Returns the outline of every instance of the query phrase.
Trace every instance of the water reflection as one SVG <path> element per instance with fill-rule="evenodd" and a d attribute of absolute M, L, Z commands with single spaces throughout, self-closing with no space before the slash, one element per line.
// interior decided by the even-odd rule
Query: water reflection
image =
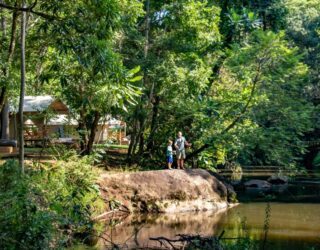
<path fill-rule="evenodd" d="M 310 249 L 309 246 L 316 246 L 320 248 L 320 204 L 288 203 L 271 203 L 271 215 L 269 223 L 268 238 L 270 245 L 275 244 L 282 246 L 282 249 Z M 220 225 L 225 229 L 227 237 L 241 237 L 245 236 L 245 232 L 242 229 L 241 224 L 245 226 L 248 233 L 251 239 L 262 239 L 265 215 L 266 203 L 249 203 L 247 204 L 243 204 L 225 214 L 225 217 L 221 220 Z"/>
<path fill-rule="evenodd" d="M 226 238 L 250 236 L 251 239 L 262 239 L 265 216 L 266 203 L 249 203 L 240 205 L 227 211 L 219 213 L 206 212 L 150 215 L 131 215 L 119 221 L 117 225 L 113 227 L 108 227 L 103 237 L 107 238 L 114 243 L 123 247 L 132 248 L 143 247 L 147 246 L 152 247 L 160 247 L 159 243 L 148 240 L 151 237 L 157 237 L 162 236 L 173 239 L 178 234 L 199 234 L 203 236 L 219 235 L 224 229 Z M 316 247 L 313 249 L 320 249 L 320 204 L 286 203 L 271 203 L 271 218 L 269 222 L 268 241 L 269 249 L 275 249 L 275 245 L 279 249 L 307 249 L 311 246 Z"/>

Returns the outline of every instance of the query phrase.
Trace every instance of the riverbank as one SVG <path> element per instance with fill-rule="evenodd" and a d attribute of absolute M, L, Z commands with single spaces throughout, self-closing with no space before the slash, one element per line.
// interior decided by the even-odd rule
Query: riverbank
<path fill-rule="evenodd" d="M 235 194 L 232 188 L 218 179 L 207 171 L 202 169 L 198 169 L 180 170 L 174 169 L 172 170 L 144 171 L 140 172 L 108 173 L 101 175 L 98 181 L 102 196 L 107 203 L 116 202 L 130 212 L 145 212 L 168 213 L 195 211 L 217 211 L 225 209 L 235 202 Z"/>

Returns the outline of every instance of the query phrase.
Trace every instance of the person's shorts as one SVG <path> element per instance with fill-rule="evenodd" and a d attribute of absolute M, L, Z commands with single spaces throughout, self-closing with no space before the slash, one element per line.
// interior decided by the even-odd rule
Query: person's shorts
<path fill-rule="evenodd" d="M 186 154 L 184 149 L 182 150 L 177 150 L 176 152 L 177 158 L 178 160 L 183 159 L 187 158 L 186 157 Z"/>
<path fill-rule="evenodd" d="M 171 155 L 172 156 L 167 156 L 167 163 L 173 163 L 173 156 Z"/>

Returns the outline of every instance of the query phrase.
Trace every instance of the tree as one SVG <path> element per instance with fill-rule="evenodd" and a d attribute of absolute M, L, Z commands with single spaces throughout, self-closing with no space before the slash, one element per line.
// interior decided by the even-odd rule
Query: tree
<path fill-rule="evenodd" d="M 124 25 L 128 26 L 132 25 L 137 17 L 141 13 L 138 1 L 107 1 L 101 0 L 98 6 L 95 1 L 77 1 L 76 6 L 72 3 L 63 6 L 64 10 L 69 15 L 64 20 L 50 24 L 44 23 L 38 27 L 45 38 L 49 33 L 54 34 L 54 38 L 47 38 L 50 42 L 47 51 L 47 61 L 43 67 L 41 78 L 50 84 L 54 83 L 56 87 L 55 91 L 63 98 L 70 107 L 79 124 L 78 130 L 81 137 L 81 148 L 84 155 L 92 152 L 92 148 L 98 124 L 111 114 L 113 109 L 126 109 L 127 105 L 134 104 L 134 99 L 139 96 L 140 90 L 131 83 L 141 80 L 140 76 L 135 75 L 140 70 L 136 66 L 130 71 L 123 66 L 121 57 L 115 50 L 116 34 Z M 128 7 L 133 11 L 129 14 L 124 13 Z M 49 4 L 46 8 L 54 8 Z"/>
<path fill-rule="evenodd" d="M 22 173 L 24 173 L 24 122 L 23 111 L 24 101 L 26 80 L 25 77 L 26 72 L 25 65 L 25 46 L 26 26 L 26 12 L 22 11 L 21 26 L 21 41 L 20 39 L 21 47 L 21 83 L 20 90 L 19 111 L 19 161 Z M 25 4 L 23 3 L 22 7 L 25 7 Z"/>
<path fill-rule="evenodd" d="M 318 1 L 305 1 L 287 0 L 286 3 L 289 14 L 287 17 L 287 23 L 286 32 L 288 37 L 293 43 L 299 47 L 300 52 L 304 55 L 302 60 L 309 66 L 309 78 L 304 89 L 306 99 L 313 103 L 314 107 L 313 117 L 314 131 L 305 134 L 304 139 L 308 144 L 308 151 L 305 155 L 304 160 L 304 165 L 310 168 L 314 166 L 313 162 L 319 152 L 319 147 L 320 143 L 319 139 L 320 135 L 319 118 L 320 90 L 320 86 L 319 84 L 320 80 L 319 75 L 320 77 L 320 36 L 319 32 L 320 28 L 320 7 Z"/>
<path fill-rule="evenodd" d="M 143 81 L 143 94 L 137 106 L 127 116 L 128 124 L 133 124 L 129 129 L 131 140 L 128 157 L 134 159 L 144 154 L 147 158 L 160 152 L 162 143 L 169 137 L 174 136 L 181 124 L 185 124 L 184 117 L 184 109 L 192 103 L 207 86 L 211 71 L 211 62 L 215 60 L 214 55 L 209 52 L 209 48 L 217 46 L 220 40 L 220 36 L 218 28 L 219 18 L 219 7 L 206 1 L 191 1 L 145 1 L 145 17 L 140 21 L 137 29 L 124 30 L 126 35 L 121 47 L 121 53 L 126 56 L 125 65 L 141 65 L 144 76 Z M 168 127 L 165 122 L 170 123 Z"/>
<path fill-rule="evenodd" d="M 242 48 L 234 46 L 220 71 L 220 77 L 212 86 L 210 93 L 203 104 L 208 110 L 210 102 L 212 109 L 206 112 L 194 125 L 194 129 L 201 132 L 200 138 L 207 143 L 202 145 L 189 156 L 195 156 L 208 149 L 219 146 L 226 149 L 226 157 L 231 160 L 240 161 L 245 164 L 270 164 L 287 165 L 293 163 L 296 156 L 304 152 L 305 146 L 302 140 L 303 133 L 312 130 L 311 116 L 313 108 L 306 100 L 301 90 L 308 75 L 307 67 L 300 62 L 301 58 L 296 48 L 290 48 L 284 38 L 284 33 L 276 34 L 269 32 L 256 31 L 252 34 L 248 44 Z"/>

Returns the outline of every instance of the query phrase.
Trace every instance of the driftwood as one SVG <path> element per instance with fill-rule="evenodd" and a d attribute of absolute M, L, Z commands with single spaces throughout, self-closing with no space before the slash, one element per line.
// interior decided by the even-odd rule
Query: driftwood
<path fill-rule="evenodd" d="M 125 206 L 121 205 L 118 209 L 114 209 L 110 211 L 105 212 L 91 219 L 94 221 L 100 221 L 108 219 L 108 216 L 113 215 L 117 214 L 115 213 L 126 214 L 126 215 L 131 213 L 130 212 Z"/>

